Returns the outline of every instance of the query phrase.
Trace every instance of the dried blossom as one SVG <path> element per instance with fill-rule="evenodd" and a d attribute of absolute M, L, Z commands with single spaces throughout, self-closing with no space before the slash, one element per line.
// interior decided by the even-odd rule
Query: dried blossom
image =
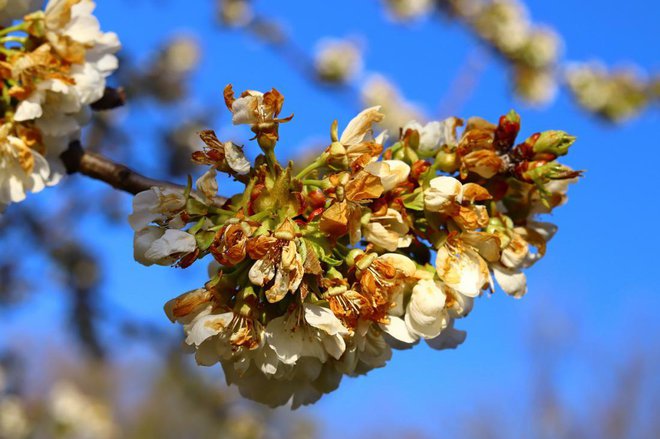
<path fill-rule="evenodd" d="M 196 183 L 197 192 L 170 193 L 156 188 L 136 196 L 131 222 L 136 231 L 136 260 L 146 264 L 175 264 L 183 268 L 210 254 L 216 261 L 204 286 L 170 301 L 165 308 L 169 319 L 182 325 L 199 365 L 221 364 L 228 382 L 237 385 L 242 395 L 272 406 L 309 404 L 336 388 L 344 375 L 355 376 L 386 364 L 393 348 L 407 348 L 423 339 L 434 349 L 453 349 L 465 341 L 466 333 L 454 327 L 456 320 L 467 317 L 477 297 L 497 283 L 505 293 L 520 298 L 528 289 L 524 271 L 543 257 L 555 228 L 536 217 L 566 202 L 566 189 L 580 174 L 557 161 L 569 152 L 575 138 L 560 130 L 536 133 L 516 145 L 521 118 L 512 111 L 493 124 L 478 118 L 468 119 L 464 130 L 459 132 L 462 121 L 455 117 L 422 125 L 411 120 L 396 130 L 401 136 L 388 146 L 373 133 L 373 126 L 384 118 L 378 107 L 368 108 L 355 117 L 339 136 L 337 123 L 332 124 L 330 145 L 297 175 L 277 162 L 274 152 L 283 97 L 274 90 L 269 93 L 245 92 L 237 100 L 229 87 L 225 95 L 235 123 L 250 124 L 263 154 L 239 172 L 230 162 L 228 146 L 209 131 L 202 133 L 206 148 L 193 154 L 194 162 L 209 168 Z M 245 185 L 245 190 L 218 203 L 216 173 L 230 174 Z"/>

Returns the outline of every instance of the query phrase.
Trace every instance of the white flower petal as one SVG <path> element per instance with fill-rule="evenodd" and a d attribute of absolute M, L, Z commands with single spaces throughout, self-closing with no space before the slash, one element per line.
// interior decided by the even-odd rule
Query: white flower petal
<path fill-rule="evenodd" d="M 410 332 L 425 338 L 432 338 L 437 336 L 447 324 L 446 312 L 444 310 L 446 297 L 440 285 L 433 280 L 428 279 L 424 279 L 419 281 L 413 288 L 410 300 L 406 309 L 405 320 Z"/>
<path fill-rule="evenodd" d="M 418 341 L 419 337 L 412 333 L 411 333 L 403 319 L 393 316 L 389 316 L 389 322 L 385 324 L 381 323 L 380 326 L 386 333 L 395 339 L 406 344 L 413 344 Z"/>
<path fill-rule="evenodd" d="M 292 330 L 287 319 L 291 316 L 285 315 L 274 319 L 269 322 L 265 331 L 265 337 L 268 344 L 276 354 L 280 361 L 286 364 L 294 364 L 301 356 L 304 340 L 303 330 Z"/>
<path fill-rule="evenodd" d="M 432 348 L 437 350 L 454 349 L 464 342 L 467 335 L 466 331 L 455 329 L 453 319 L 444 330 L 435 338 L 426 340 L 427 344 Z"/>
<path fill-rule="evenodd" d="M 380 178 L 380 179 L 385 191 L 390 191 L 405 182 L 406 182 L 410 173 L 410 166 L 401 160 L 384 160 L 369 163 L 364 169 L 369 173 Z"/>
<path fill-rule="evenodd" d="M 153 241 L 149 247 L 144 253 L 144 259 L 160 265 L 168 265 L 175 261 L 170 258 L 193 252 L 196 248 L 197 244 L 194 236 L 182 231 L 174 229 L 167 229 L 162 236 Z"/>
<path fill-rule="evenodd" d="M 424 195 L 425 209 L 434 212 L 440 212 L 442 211 L 456 202 L 461 203 L 462 185 L 460 181 L 452 177 L 444 176 L 434 178 L 430 182 L 430 187 L 424 191 Z"/>
<path fill-rule="evenodd" d="M 338 334 L 343 335 L 347 335 L 348 331 L 330 309 L 321 306 L 310 304 L 304 304 L 304 311 L 305 319 L 310 325 L 323 331 L 330 335 L 334 335 Z"/>
<path fill-rule="evenodd" d="M 492 267 L 495 278 L 503 291 L 512 296 L 518 298 L 522 297 L 527 291 L 526 275 L 521 271 L 517 270 L 513 270 L 497 264 L 494 264 Z"/>
<path fill-rule="evenodd" d="M 231 312 L 220 314 L 211 314 L 202 316 L 196 319 L 191 323 L 191 327 L 187 334 L 186 343 L 189 345 L 199 346 L 209 338 L 217 335 L 224 331 L 229 325 L 233 317 L 233 313 Z"/>
<path fill-rule="evenodd" d="M 242 148 L 236 145 L 231 142 L 227 142 L 224 144 L 227 163 L 231 169 L 233 169 L 236 173 L 240 175 L 244 175 L 248 174 L 251 168 L 250 162 L 248 161 L 243 152 Z"/>

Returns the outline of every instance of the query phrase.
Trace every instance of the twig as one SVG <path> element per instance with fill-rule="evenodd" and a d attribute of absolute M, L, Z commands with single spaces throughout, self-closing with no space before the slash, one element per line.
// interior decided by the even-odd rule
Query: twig
<path fill-rule="evenodd" d="M 97 101 L 91 104 L 92 110 L 97 111 L 104 111 L 114 109 L 123 106 L 126 102 L 126 94 L 123 88 L 118 88 L 106 87 L 103 96 Z"/>
<path fill-rule="evenodd" d="M 136 194 L 149 189 L 155 186 L 184 190 L 183 186 L 165 181 L 157 180 L 142 175 L 121 164 L 116 163 L 100 154 L 88 152 L 83 149 L 80 143 L 76 141 L 71 143 L 68 148 L 60 157 L 64 164 L 68 174 L 72 174 L 79 173 L 88 177 L 105 182 L 115 188 L 132 194 Z"/>

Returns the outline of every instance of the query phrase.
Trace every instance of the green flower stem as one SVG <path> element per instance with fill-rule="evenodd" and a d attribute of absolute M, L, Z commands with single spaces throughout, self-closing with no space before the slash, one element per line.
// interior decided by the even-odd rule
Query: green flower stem
<path fill-rule="evenodd" d="M 310 186 L 318 187 L 319 188 L 323 188 L 324 186 L 324 181 L 322 180 L 316 180 L 310 179 L 308 180 L 302 180 L 303 185 Z"/>
<path fill-rule="evenodd" d="M 313 162 L 306 167 L 299 173 L 297 174 L 296 179 L 301 180 L 306 176 L 315 170 L 325 166 L 327 159 L 327 154 L 324 153 L 318 158 Z"/>
<path fill-rule="evenodd" d="M 260 221 L 266 218 L 272 214 L 272 212 L 270 211 L 261 211 L 263 212 L 259 212 L 247 218 L 250 220 L 259 222 Z"/>
<path fill-rule="evenodd" d="M 6 36 L 0 39 L 0 43 L 4 44 L 10 42 L 14 42 L 19 43 L 23 45 L 27 42 L 28 38 L 28 37 L 8 36 Z"/>
<path fill-rule="evenodd" d="M 270 170 L 272 175 L 275 176 L 278 163 L 277 159 L 274 152 L 274 148 L 268 148 L 264 150 L 267 164 Z"/>
<path fill-rule="evenodd" d="M 26 22 L 22 22 L 22 23 L 2 29 L 0 29 L 0 36 L 4 36 L 14 32 L 26 32 L 27 30 L 27 24 Z"/>

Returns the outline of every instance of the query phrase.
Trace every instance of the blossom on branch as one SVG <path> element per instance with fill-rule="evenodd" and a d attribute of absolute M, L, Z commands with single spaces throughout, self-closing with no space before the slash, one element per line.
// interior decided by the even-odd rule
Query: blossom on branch
<path fill-rule="evenodd" d="M 5 5 L 0 4 L 0 13 L 10 15 L 12 20 L 24 19 L 10 28 L 6 28 L 7 35 L 0 36 L 4 56 L 0 64 L 0 84 L 3 90 L 2 142 L 0 168 L 3 177 L 0 181 L 1 205 L 21 201 L 27 192 L 38 192 L 45 186 L 55 184 L 64 172 L 59 156 L 73 140 L 79 140 L 81 128 L 89 121 L 90 105 L 102 98 L 106 87 L 106 78 L 119 66 L 115 53 L 121 48 L 116 34 L 102 32 L 98 21 L 93 14 L 95 3 L 90 0 L 50 0 L 43 11 L 35 11 L 36 2 L 9 2 Z"/>
<path fill-rule="evenodd" d="M 537 218 L 566 202 L 566 189 L 581 174 L 557 162 L 568 153 L 575 138 L 559 130 L 536 133 L 516 144 L 521 118 L 513 111 L 501 117 L 496 125 L 479 118 L 470 118 L 460 133 L 461 119 L 451 118 L 422 125 L 410 120 L 394 131 L 400 135 L 387 145 L 384 136 L 374 136 L 374 125 L 387 116 L 377 107 L 367 108 L 350 121 L 340 137 L 337 122 L 332 123 L 330 143 L 317 158 L 295 175 L 291 165 L 281 166 L 275 157 L 278 124 L 283 98 L 275 89 L 265 94 L 249 91 L 234 99 L 230 86 L 224 92 L 235 123 L 250 124 L 263 154 L 237 168 L 230 158 L 233 143 L 221 142 L 211 130 L 200 133 L 207 147 L 192 154 L 195 163 L 209 168 L 195 183 L 178 192 L 155 187 L 136 196 L 130 222 L 136 231 L 135 256 L 139 263 L 173 265 L 184 268 L 209 255 L 214 259 L 204 285 L 165 304 L 166 316 L 183 326 L 187 344 L 194 349 L 198 364 L 209 366 L 220 362 L 229 383 L 237 385 L 242 395 L 272 406 L 309 404 L 338 387 L 343 376 L 361 375 L 386 364 L 395 349 L 409 348 L 423 339 L 434 349 L 453 349 L 465 341 L 465 332 L 455 328 L 456 321 L 469 315 L 476 298 L 499 287 L 510 296 L 522 297 L 528 289 L 524 271 L 543 257 L 555 227 Z M 226 199 L 218 198 L 217 172 L 228 174 L 246 186 L 244 190 Z"/>

